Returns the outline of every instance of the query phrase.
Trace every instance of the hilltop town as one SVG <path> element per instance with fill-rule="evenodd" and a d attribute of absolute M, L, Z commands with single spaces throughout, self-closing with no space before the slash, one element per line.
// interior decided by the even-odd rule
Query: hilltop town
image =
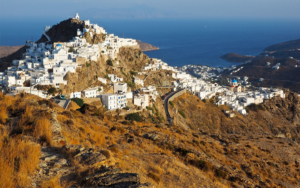
<path fill-rule="evenodd" d="M 93 24 L 88 20 L 81 21 L 77 13 L 73 20 L 83 23 L 84 29 L 77 29 L 76 34 L 69 42 L 55 42 L 51 43 L 51 37 L 46 33 L 50 30 L 50 26 L 46 26 L 42 36 L 49 41 L 36 43 L 31 41 L 26 41 L 26 52 L 22 54 L 22 59 L 12 61 L 12 66 L 9 66 L 5 72 L 0 73 L 0 83 L 5 91 L 13 95 L 24 92 L 34 94 L 44 98 L 49 98 L 53 95 L 46 90 L 40 90 L 41 86 L 50 86 L 58 90 L 62 100 L 69 98 L 101 98 L 102 103 L 109 110 L 127 107 L 127 99 L 132 100 L 134 105 L 144 108 L 150 106 L 157 96 L 156 86 L 152 85 L 143 85 L 148 76 L 158 71 L 170 71 L 173 80 L 171 85 L 163 85 L 173 89 L 173 91 L 185 89 L 191 92 L 197 96 L 202 100 L 216 97 L 216 105 L 229 105 L 233 111 L 237 111 L 244 115 L 248 114 L 244 108 L 253 104 L 261 104 L 265 100 L 269 99 L 275 96 L 285 97 L 283 90 L 271 88 L 259 88 L 258 90 L 252 89 L 246 77 L 238 82 L 236 79 L 228 80 L 226 85 L 218 84 L 216 82 L 220 77 L 220 73 L 226 70 L 235 73 L 244 68 L 242 67 L 237 69 L 234 65 L 230 68 L 212 68 L 204 66 L 197 66 L 189 65 L 178 68 L 170 66 L 161 60 L 153 58 L 139 71 L 134 72 L 132 79 L 133 84 L 141 87 L 133 92 L 124 81 L 122 77 L 111 73 L 97 78 L 102 85 L 84 88 L 83 90 L 74 90 L 71 92 L 62 92 L 63 85 L 68 85 L 68 80 L 65 79 L 67 73 L 75 73 L 80 70 L 83 66 L 87 67 L 100 59 L 104 57 L 113 70 L 121 67 L 118 57 L 121 48 L 139 48 L 137 41 L 133 39 L 120 38 L 113 34 L 109 34 L 101 27 L 96 24 Z M 113 93 L 106 93 L 105 90 L 107 86 L 113 86 Z"/>
<path fill-rule="evenodd" d="M 134 39 L 121 38 L 112 34 L 108 34 L 105 29 L 87 20 L 81 20 L 77 13 L 76 16 L 51 27 L 46 25 L 41 38 L 37 42 L 29 41 L 13 57 L 20 57 L 1 65 L 7 69 L 0 74 L 2 90 L 0 95 L 0 184 L 4 187 L 59 187 L 123 187 L 127 188 L 202 187 L 223 188 L 234 187 L 299 187 L 300 183 L 299 171 L 300 167 L 300 102 L 298 94 L 282 89 L 267 87 L 255 87 L 247 76 L 235 76 L 247 65 L 218 68 L 199 65 L 186 65 L 182 67 L 172 67 L 160 59 L 147 57 L 141 50 L 138 42 Z M 225 78 L 224 73 L 230 74 Z"/>

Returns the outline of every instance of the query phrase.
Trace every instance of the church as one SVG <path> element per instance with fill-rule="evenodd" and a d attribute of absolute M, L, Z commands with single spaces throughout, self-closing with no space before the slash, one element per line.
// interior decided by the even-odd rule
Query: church
<path fill-rule="evenodd" d="M 245 87 L 243 86 L 242 88 L 242 86 L 238 84 L 237 80 L 233 79 L 230 83 L 230 85 L 228 87 L 229 90 L 235 92 L 245 92 Z"/>

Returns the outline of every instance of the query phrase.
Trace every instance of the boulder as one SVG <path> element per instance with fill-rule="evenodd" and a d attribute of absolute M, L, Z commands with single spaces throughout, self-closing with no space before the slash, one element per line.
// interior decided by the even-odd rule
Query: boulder
<path fill-rule="evenodd" d="M 150 133 L 146 134 L 142 137 L 153 140 L 154 141 L 158 139 L 159 137 L 160 136 L 153 134 L 148 134 Z"/>
<path fill-rule="evenodd" d="M 105 161 L 106 159 L 105 155 L 102 154 L 101 151 L 94 151 L 94 149 L 90 148 L 91 149 L 86 149 L 81 152 L 75 156 L 75 160 L 76 159 L 82 163 L 88 165 L 93 165 L 97 163 Z"/>
<path fill-rule="evenodd" d="M 140 183 L 140 179 L 138 174 L 134 173 L 126 173 L 122 171 L 122 170 L 118 168 L 102 166 L 97 170 L 96 170 L 94 174 L 88 176 L 83 179 L 83 183 L 85 186 L 89 186 L 93 187 L 95 186 L 106 187 L 110 187 L 135 188 L 145 188 L 149 186 L 150 185 L 149 183 L 143 184 Z"/>

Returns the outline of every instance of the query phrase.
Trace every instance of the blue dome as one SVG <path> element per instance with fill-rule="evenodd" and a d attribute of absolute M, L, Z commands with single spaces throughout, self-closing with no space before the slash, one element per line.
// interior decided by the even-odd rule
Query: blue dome
<path fill-rule="evenodd" d="M 57 44 L 56 46 L 63 46 L 61 44 Z"/>
<path fill-rule="evenodd" d="M 237 82 L 234 78 L 232 81 L 233 83 L 237 83 Z"/>

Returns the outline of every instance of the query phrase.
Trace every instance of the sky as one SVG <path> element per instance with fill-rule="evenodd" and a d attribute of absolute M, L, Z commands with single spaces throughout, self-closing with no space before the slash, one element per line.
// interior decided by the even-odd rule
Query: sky
<path fill-rule="evenodd" d="M 0 19 L 17 18 L 23 19 L 32 18 L 40 18 L 44 19 L 49 18 L 58 18 L 73 17 L 77 12 L 84 18 L 113 18 L 115 19 L 138 18 L 142 19 L 147 18 L 227 18 L 250 19 L 300 19 L 300 0 L 0 0 Z"/>

